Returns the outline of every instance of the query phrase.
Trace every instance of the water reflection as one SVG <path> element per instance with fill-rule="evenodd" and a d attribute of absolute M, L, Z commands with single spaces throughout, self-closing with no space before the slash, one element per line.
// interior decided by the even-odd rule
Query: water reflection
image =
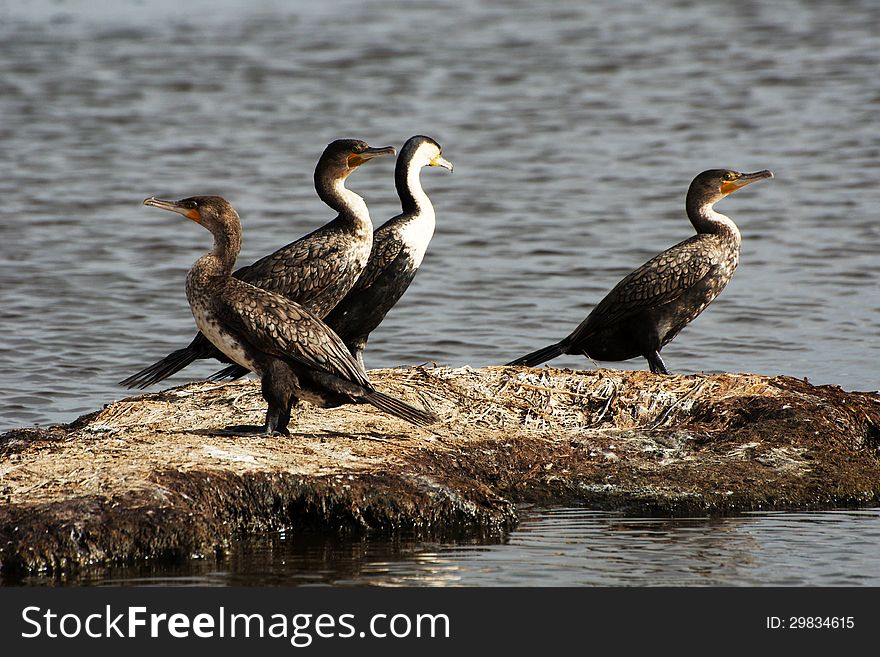
<path fill-rule="evenodd" d="M 454 586 L 791 586 L 814 585 L 839 586 L 880 585 L 880 509 L 807 513 L 754 513 L 736 517 L 675 519 L 631 518 L 576 508 L 525 509 L 523 522 L 505 540 L 489 544 L 475 540 L 423 542 L 412 537 L 382 538 L 350 538 L 281 533 L 252 537 L 236 542 L 227 556 L 175 564 L 146 564 L 136 567 L 97 570 L 58 580 L 37 576 L 6 580 L 5 584 L 48 585 L 219 585 Z"/>

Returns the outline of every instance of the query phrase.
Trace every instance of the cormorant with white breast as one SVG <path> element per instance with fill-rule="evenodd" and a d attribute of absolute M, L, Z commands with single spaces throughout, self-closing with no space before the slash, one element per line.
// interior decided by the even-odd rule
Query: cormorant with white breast
<path fill-rule="evenodd" d="M 194 263 L 187 276 L 186 293 L 195 321 L 202 335 L 233 362 L 260 375 L 263 398 L 269 403 L 264 432 L 287 434 L 292 405 L 300 398 L 322 407 L 333 407 L 348 403 L 366 403 L 418 425 L 427 425 L 437 420 L 434 415 L 376 390 L 369 381 L 366 373 L 342 342 L 313 312 L 283 296 L 255 286 L 231 276 L 241 241 L 241 225 L 239 215 L 224 198 L 216 196 L 197 196 L 173 202 L 148 197 L 144 204 L 178 213 L 206 227 L 215 236 L 213 249 Z"/>
<path fill-rule="evenodd" d="M 559 342 L 512 361 L 508 365 L 535 366 L 564 354 L 581 354 L 598 361 L 620 361 L 642 356 L 647 360 L 652 372 L 668 374 L 659 351 L 711 303 L 727 284 L 738 264 L 741 244 L 740 231 L 730 218 L 714 210 L 713 205 L 733 192 L 749 184 L 773 176 L 769 170 L 747 173 L 721 169 L 703 171 L 691 182 L 686 199 L 686 212 L 698 234 L 659 254 L 621 280 L 572 333 Z"/>
<path fill-rule="evenodd" d="M 363 352 L 370 333 L 377 328 L 391 308 L 398 302 L 416 275 L 434 231 L 435 225 L 435 213 L 431 202 L 420 183 L 420 170 L 426 166 L 440 166 L 452 171 L 454 165 L 442 157 L 441 146 L 434 140 L 420 134 L 409 139 L 400 150 L 395 167 L 395 183 L 403 211 L 375 230 L 372 251 L 365 270 L 353 288 L 324 320 L 339 336 L 363 367 Z"/>
<path fill-rule="evenodd" d="M 269 255 L 235 271 L 233 276 L 258 287 L 277 293 L 299 303 L 322 318 L 334 308 L 356 282 L 363 271 L 371 252 L 373 228 L 368 209 L 362 197 L 345 187 L 345 181 L 359 166 L 376 157 L 396 154 L 393 147 L 372 148 L 364 141 L 353 139 L 340 139 L 329 144 L 316 165 L 314 183 L 319 197 L 339 215 L 334 220 Z M 123 386 L 145 388 L 161 381 L 200 359 L 214 358 L 228 363 L 233 362 L 200 332 L 186 348 L 177 350 L 152 365 L 120 382 Z M 233 379 L 248 373 L 239 362 L 228 368 Z"/>

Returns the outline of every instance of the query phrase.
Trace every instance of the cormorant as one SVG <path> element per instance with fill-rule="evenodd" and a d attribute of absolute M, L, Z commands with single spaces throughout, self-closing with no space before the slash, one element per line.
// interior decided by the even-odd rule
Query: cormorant
<path fill-rule="evenodd" d="M 434 415 L 378 391 L 372 386 L 366 374 L 338 337 L 311 311 L 287 298 L 233 277 L 232 270 L 241 245 L 241 225 L 238 213 L 220 196 L 197 196 L 173 202 L 148 197 L 144 204 L 180 214 L 206 227 L 214 236 L 214 248 L 196 261 L 187 276 L 186 293 L 196 324 L 203 335 L 233 362 L 257 373 L 261 379 L 262 394 L 268 405 L 264 432 L 286 434 L 292 406 L 300 398 L 322 407 L 333 407 L 348 403 L 366 403 L 418 425 L 427 425 L 437 420 Z"/>
<path fill-rule="evenodd" d="M 378 327 L 387 313 L 400 299 L 416 275 L 434 231 L 435 215 L 432 203 L 420 184 L 420 170 L 426 166 L 440 166 L 452 171 L 454 165 L 442 157 L 440 145 L 429 137 L 419 135 L 409 138 L 400 151 L 395 168 L 395 183 L 403 211 L 375 230 L 372 251 L 365 270 L 347 296 L 325 317 L 325 321 L 339 336 L 363 367 L 363 352 L 370 333 Z"/>
<path fill-rule="evenodd" d="M 698 234 L 659 254 L 621 280 L 572 333 L 559 342 L 512 361 L 508 365 L 536 366 L 563 354 L 582 354 L 589 358 L 602 361 L 620 361 L 642 356 L 647 360 L 652 372 L 668 374 L 659 351 L 713 301 L 729 281 L 739 261 L 741 235 L 735 223 L 728 217 L 714 210 L 713 205 L 734 191 L 754 182 L 774 176 L 768 169 L 748 174 L 729 170 L 708 170 L 699 174 L 691 183 L 686 197 L 686 212 Z"/>
<path fill-rule="evenodd" d="M 396 154 L 393 147 L 373 148 L 363 141 L 352 139 L 340 139 L 329 144 L 316 165 L 314 183 L 319 197 L 339 214 L 333 221 L 251 264 L 235 271 L 233 276 L 258 287 L 280 294 L 299 303 L 322 318 L 346 295 L 363 271 L 371 252 L 373 228 L 367 207 L 362 197 L 345 187 L 345 180 L 357 167 L 378 156 Z M 185 348 L 176 350 L 161 360 L 120 382 L 125 387 L 145 388 L 161 381 L 199 359 L 214 358 L 228 363 L 233 362 L 200 333 Z M 227 370 L 232 378 L 243 376 L 248 371 L 236 362 Z"/>

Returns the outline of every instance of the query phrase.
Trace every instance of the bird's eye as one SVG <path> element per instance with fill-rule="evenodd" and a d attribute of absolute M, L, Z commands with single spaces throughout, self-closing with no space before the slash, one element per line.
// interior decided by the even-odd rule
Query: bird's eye
<path fill-rule="evenodd" d="M 737 175 L 733 172 L 727 172 L 724 177 L 726 181 L 731 181 L 736 179 Z"/>
<path fill-rule="evenodd" d="M 353 149 L 352 149 L 354 153 L 362 153 L 365 149 L 364 143 L 363 145 L 359 143 L 354 145 Z"/>

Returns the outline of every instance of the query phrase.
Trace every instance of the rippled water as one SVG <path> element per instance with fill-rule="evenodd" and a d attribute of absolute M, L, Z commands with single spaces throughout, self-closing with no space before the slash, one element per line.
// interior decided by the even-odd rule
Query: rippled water
<path fill-rule="evenodd" d="M 241 211 L 246 229 L 241 263 L 253 261 L 332 218 L 310 186 L 314 164 L 326 143 L 344 135 L 399 146 L 412 134 L 426 133 L 440 141 L 456 172 L 424 171 L 423 179 L 437 209 L 438 229 L 414 286 L 372 337 L 365 359 L 373 367 L 432 362 L 454 365 L 497 365 L 565 335 L 626 272 L 691 233 L 682 202 L 691 177 L 705 168 L 772 169 L 777 178 L 746 189 L 718 206 L 738 222 L 745 238 L 740 269 L 718 301 L 663 352 L 673 371 L 744 371 L 788 374 L 851 389 L 877 390 L 880 312 L 880 184 L 880 5 L 871 0 L 828 3 L 815 0 L 716 2 L 609 0 L 558 2 L 443 0 L 429 3 L 349 2 L 65 2 L 6 0 L 0 12 L 0 428 L 66 421 L 127 394 L 114 383 L 189 340 L 194 331 L 183 288 L 186 270 L 211 242 L 204 230 L 141 206 L 144 197 L 224 194 Z M 750 517 L 719 521 L 639 521 L 561 513 L 519 528 L 507 546 L 416 548 L 399 568 L 357 556 L 382 546 L 347 548 L 358 577 L 390 583 L 440 579 L 456 583 L 499 583 L 574 572 L 586 583 L 638 582 L 849 582 L 868 571 L 860 562 L 812 563 L 812 574 L 784 566 L 787 548 L 771 549 L 778 529 L 801 541 L 801 516 Z M 366 197 L 376 224 L 398 212 L 390 161 L 378 160 L 351 177 L 349 186 Z M 834 536 L 849 524 L 853 542 L 866 522 L 877 539 L 876 513 L 809 517 L 810 536 L 833 555 L 842 549 Z M 563 566 L 553 575 L 537 567 L 508 577 L 499 568 L 512 554 L 543 555 Z M 542 546 L 541 531 L 561 521 L 573 538 Z M 209 374 L 215 367 L 205 362 L 166 382 L 169 386 Z M 652 550 L 670 554 L 659 567 L 639 559 Z M 557 366 L 588 367 L 582 358 L 562 357 Z M 588 564 L 603 563 L 612 571 L 594 573 Z M 617 561 L 621 545 L 633 561 Z M 645 368 L 635 360 L 615 367 Z M 325 581 L 348 581 L 336 572 Z"/>
<path fill-rule="evenodd" d="M 6 583 L 31 584 L 223 585 L 452 586 L 561 586 L 584 585 L 615 586 L 880 586 L 880 509 L 815 513 L 755 513 L 738 517 L 674 519 L 630 518 L 573 508 L 526 511 L 523 522 L 504 542 L 492 546 L 469 543 L 422 543 L 404 537 L 393 541 L 382 539 L 357 540 L 279 534 L 253 537 L 236 543 L 228 556 L 219 561 L 189 562 L 175 566 L 154 564 L 92 572 L 64 582 L 37 576 Z"/>
<path fill-rule="evenodd" d="M 186 271 L 211 240 L 203 230 L 139 205 L 149 195 L 225 194 L 240 209 L 245 225 L 244 264 L 331 219 L 310 185 L 314 164 L 327 141 L 348 135 L 399 146 L 410 134 L 427 133 L 439 139 L 456 172 L 428 170 L 422 176 L 438 211 L 438 231 L 414 285 L 372 339 L 366 362 L 373 367 L 434 361 L 454 365 L 499 364 L 566 334 L 624 273 L 692 232 L 682 210 L 685 189 L 695 173 L 713 166 L 774 170 L 777 178 L 746 189 L 718 206 L 739 222 L 745 238 L 741 268 L 715 305 L 663 352 L 673 371 L 746 371 L 789 374 L 852 389 L 877 390 L 880 251 L 880 81 L 880 4 L 865 2 L 473 2 L 469 0 L 406 4 L 381 2 L 19 2 L 0 2 L 0 214 L 0 367 L 3 371 L 0 428 L 68 420 L 126 394 L 115 382 L 189 340 L 194 326 L 182 291 Z M 377 224 L 397 212 L 390 161 L 376 161 L 354 175 L 349 185 L 366 197 Z M 168 382 L 173 385 L 214 371 L 207 362 Z M 563 357 L 558 366 L 590 366 L 583 358 Z"/>

